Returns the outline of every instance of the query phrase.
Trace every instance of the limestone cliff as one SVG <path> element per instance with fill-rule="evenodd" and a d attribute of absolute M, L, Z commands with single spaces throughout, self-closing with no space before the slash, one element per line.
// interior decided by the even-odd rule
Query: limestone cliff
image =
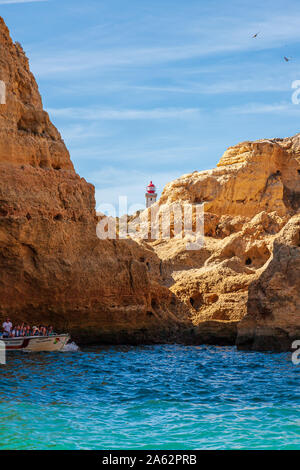
<path fill-rule="evenodd" d="M 176 337 L 178 329 L 186 325 L 185 306 L 165 287 L 160 285 L 159 260 L 153 251 L 130 240 L 116 241 L 99 240 L 96 235 L 97 218 L 95 212 L 94 188 L 75 173 L 69 154 L 60 135 L 44 110 L 36 82 L 29 69 L 28 61 L 20 45 L 13 43 L 5 23 L 0 18 L 0 79 L 6 83 L 6 104 L 0 106 L 0 317 L 9 315 L 14 322 L 25 321 L 31 324 L 53 324 L 56 329 L 66 329 L 82 342 L 98 341 L 110 343 L 167 341 Z"/>
<path fill-rule="evenodd" d="M 205 322 L 215 321 L 214 327 L 220 329 L 222 325 L 239 329 L 238 344 L 240 348 L 267 349 L 289 349 L 292 338 L 299 336 L 300 314 L 300 293 L 297 276 L 300 255 L 298 221 L 296 215 L 300 207 L 300 134 L 292 138 L 245 142 L 227 150 L 215 169 L 186 175 L 166 185 L 157 208 L 162 212 L 175 203 L 204 203 L 204 247 L 196 251 L 186 251 L 186 239 L 174 238 L 152 242 L 153 248 L 163 263 L 164 283 L 189 308 L 191 320 L 196 327 L 202 328 Z"/>
<path fill-rule="evenodd" d="M 247 314 L 240 323 L 237 344 L 240 349 L 265 350 L 289 350 L 293 341 L 300 339 L 300 214 L 291 218 L 275 239 L 273 249 L 273 255 L 263 271 L 257 279 L 250 284 L 247 308 Z"/>
<path fill-rule="evenodd" d="M 6 25 L 0 16 L 0 79 L 6 84 L 6 105 L 0 105 L 0 163 L 10 164 L 18 167 L 23 164 L 30 165 L 35 168 L 46 168 L 74 170 L 69 154 L 59 133 L 50 121 L 47 113 L 43 110 L 42 102 L 35 79 L 30 71 L 28 59 L 19 43 L 13 44 Z"/>
<path fill-rule="evenodd" d="M 173 237 L 176 217 L 171 221 L 171 238 L 161 237 L 157 240 L 99 240 L 96 235 L 97 217 L 95 213 L 94 187 L 76 174 L 63 140 L 43 109 L 37 85 L 30 71 L 27 59 L 20 45 L 13 43 L 4 22 L 0 18 L 0 78 L 7 86 L 6 104 L 0 107 L 0 316 L 10 315 L 14 321 L 52 324 L 58 329 L 66 329 L 82 342 L 134 343 L 180 341 L 197 344 L 236 344 L 242 349 L 289 350 L 292 340 L 300 338 L 300 242 L 300 135 L 285 139 L 274 139 L 241 143 L 227 150 L 215 169 L 185 175 L 167 185 L 155 207 L 161 215 L 175 204 L 204 204 L 204 246 L 197 250 L 186 250 L 187 238 Z M 141 227 L 149 222 L 149 210 L 140 214 Z"/>

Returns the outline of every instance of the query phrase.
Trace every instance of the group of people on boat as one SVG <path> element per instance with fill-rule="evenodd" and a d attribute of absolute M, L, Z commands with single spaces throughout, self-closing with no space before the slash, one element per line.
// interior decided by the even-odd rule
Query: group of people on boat
<path fill-rule="evenodd" d="M 8 317 L 2 325 L 2 337 L 5 338 L 26 337 L 39 336 L 51 336 L 54 332 L 52 326 L 46 326 L 40 325 L 39 327 L 35 326 L 31 327 L 30 325 L 24 323 L 17 325 L 13 325 L 10 319 Z"/>

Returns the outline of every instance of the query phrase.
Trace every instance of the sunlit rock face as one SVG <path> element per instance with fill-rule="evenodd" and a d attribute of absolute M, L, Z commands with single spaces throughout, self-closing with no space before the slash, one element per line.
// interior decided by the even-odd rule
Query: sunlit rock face
<path fill-rule="evenodd" d="M 249 294 L 246 315 L 239 325 L 239 333 L 237 341 L 239 349 L 266 350 L 276 350 L 280 351 L 289 350 L 293 342 L 300 339 L 300 215 L 293 216 L 274 240 L 272 257 L 260 276 L 249 287 Z"/>
<path fill-rule="evenodd" d="M 198 250 L 187 250 L 187 238 L 174 236 L 175 219 L 170 223 L 170 238 L 160 237 L 155 240 L 98 240 L 96 233 L 97 217 L 95 213 L 94 187 L 76 174 L 63 140 L 44 110 L 36 82 L 30 71 L 28 61 L 20 45 L 13 43 L 4 22 L 0 18 L 0 79 L 6 83 L 6 104 L 0 104 L 0 310 L 2 317 L 9 315 L 14 321 L 54 325 L 56 329 L 67 330 L 82 342 L 133 343 L 180 341 L 193 344 L 235 344 L 244 349 L 290 350 L 291 341 L 300 335 L 299 275 L 300 137 L 244 142 L 228 149 L 215 169 L 184 175 L 166 186 L 159 201 L 153 205 L 162 216 L 168 208 L 188 204 L 204 204 L 204 245 Z M 141 226 L 149 223 L 147 211 L 140 214 Z"/>
<path fill-rule="evenodd" d="M 14 44 L 11 39 L 7 28 L 2 18 L 0 18 L 0 65 L 1 79 L 6 85 L 6 104 L 0 106 L 0 163 L 10 164 L 16 166 L 23 164 L 30 165 L 35 168 L 64 169 L 75 172 L 68 152 L 57 129 L 51 123 L 48 115 L 43 109 L 42 102 L 35 79 L 30 71 L 28 59 L 19 43 Z"/>
<path fill-rule="evenodd" d="M 36 82 L 30 71 L 28 61 L 20 45 L 13 43 L 5 23 L 0 18 L 0 78 L 6 84 L 6 105 L 0 105 L 0 306 L 1 316 L 9 315 L 15 323 L 25 321 L 31 324 L 53 324 L 55 328 L 69 331 L 82 342 L 133 343 L 167 341 L 178 336 L 178 332 L 190 323 L 186 316 L 186 307 L 179 302 L 168 288 L 160 285 L 160 261 L 152 250 L 132 241 L 99 240 L 96 235 L 97 218 L 95 212 L 94 187 L 76 174 L 67 149 L 59 133 L 44 110 Z"/>
<path fill-rule="evenodd" d="M 177 297 L 189 307 L 191 319 L 196 327 L 207 321 L 238 322 L 239 337 L 238 342 L 240 348 L 261 349 L 289 349 L 293 338 L 299 336 L 300 314 L 300 292 L 296 273 L 299 267 L 299 242 L 297 246 L 297 216 L 300 206 L 300 135 L 291 138 L 245 142 L 227 150 L 215 169 L 185 175 L 166 185 L 159 203 L 161 208 L 179 204 L 194 203 L 204 204 L 204 247 L 196 251 L 186 251 L 186 240 L 174 239 L 153 243 L 154 250 L 162 260 L 165 273 L 165 283 Z M 296 242 L 292 245 L 290 234 L 292 229 Z M 264 324 L 265 331 L 259 340 L 260 330 Z M 264 314 L 267 310 L 270 314 L 266 320 Z M 283 268 L 285 261 L 289 269 Z"/>

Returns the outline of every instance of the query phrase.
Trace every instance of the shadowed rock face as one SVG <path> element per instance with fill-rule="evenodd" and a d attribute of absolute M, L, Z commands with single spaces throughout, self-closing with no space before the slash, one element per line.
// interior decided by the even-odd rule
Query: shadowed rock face
<path fill-rule="evenodd" d="M 4 22 L 0 18 L 0 79 L 6 83 L 6 105 L 0 105 L 0 313 L 2 318 L 8 314 L 15 322 L 28 322 L 32 324 L 53 324 L 56 329 L 66 329 L 82 342 L 146 342 L 167 341 L 178 337 L 178 330 L 184 328 L 189 322 L 185 314 L 186 308 L 166 287 L 160 285 L 159 260 L 153 251 L 132 241 L 100 241 L 96 235 L 97 218 L 95 212 L 94 187 L 76 174 L 63 140 L 43 109 L 39 91 L 21 46 L 13 43 Z"/>

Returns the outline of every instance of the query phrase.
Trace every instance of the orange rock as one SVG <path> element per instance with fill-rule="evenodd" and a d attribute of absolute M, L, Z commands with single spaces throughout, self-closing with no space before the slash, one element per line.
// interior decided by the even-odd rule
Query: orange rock
<path fill-rule="evenodd" d="M 0 18 L 0 77 L 6 84 L 6 105 L 0 105 L 0 275 L 1 318 L 8 315 L 16 322 L 28 322 L 32 324 L 53 324 L 55 328 L 69 331 L 82 342 L 144 342 L 167 341 L 178 336 L 178 330 L 190 324 L 185 313 L 186 307 L 177 300 L 169 289 L 159 284 L 160 277 L 159 260 L 153 251 L 130 240 L 118 241 L 99 240 L 96 235 L 97 218 L 95 211 L 94 187 L 76 174 L 63 140 L 44 110 L 36 82 L 29 69 L 28 61 L 20 45 L 13 43 L 4 22 Z"/>
<path fill-rule="evenodd" d="M 274 240 L 273 255 L 266 267 L 260 275 L 249 287 L 249 295 L 246 315 L 239 325 L 237 344 L 240 349 L 265 350 L 276 350 L 281 351 L 290 350 L 293 340 L 300 340 L 300 215 L 295 215 L 286 225 Z"/>
<path fill-rule="evenodd" d="M 257 349 L 266 348 L 289 349 L 293 338 L 299 337 L 300 313 L 300 290 L 293 273 L 284 268 L 281 261 L 277 260 L 278 240 L 279 233 L 286 233 L 300 208 L 300 134 L 290 138 L 245 142 L 229 149 L 224 155 L 215 169 L 185 175 L 166 185 L 158 205 L 161 212 L 175 204 L 204 203 L 204 245 L 199 251 L 186 251 L 186 239 L 173 238 L 153 243 L 153 248 L 162 261 L 166 276 L 165 283 L 189 309 L 192 322 L 198 328 L 206 321 L 239 322 L 239 346 Z M 282 235 L 280 253 L 292 256 L 291 264 L 296 273 L 300 249 L 296 247 L 291 251 L 289 239 Z M 265 332 L 258 341 L 258 330 L 266 321 L 263 315 L 265 311 L 271 312 Z M 270 275 L 275 287 L 267 286 Z M 285 301 L 277 294 L 283 288 Z M 257 298 L 256 289 L 260 289 L 260 294 Z"/>
<path fill-rule="evenodd" d="M 4 22 L 0 18 L 0 78 L 5 81 L 7 90 L 6 105 L 0 105 L 0 315 L 9 315 L 16 321 L 48 324 L 69 331 L 82 342 L 132 343 L 178 341 L 190 343 L 234 344 L 238 334 L 237 344 L 240 348 L 285 350 L 290 348 L 291 340 L 300 338 L 300 246 L 300 134 L 290 138 L 241 143 L 227 150 L 215 169 L 185 175 L 166 185 L 160 200 L 155 206 L 162 217 L 176 205 L 204 203 L 204 244 L 202 248 L 192 251 L 186 249 L 188 238 L 175 237 L 176 215 L 171 220 L 170 239 L 138 240 L 138 234 L 149 227 L 149 211 L 140 213 L 139 230 L 136 240 L 99 240 L 96 235 L 97 218 L 95 211 L 94 187 L 76 174 L 64 143 L 43 108 L 37 85 L 29 69 L 28 61 L 20 45 L 13 43 Z M 137 217 L 132 215 L 130 222 L 136 221 Z"/>
<path fill-rule="evenodd" d="M 9 163 L 14 166 L 29 165 L 35 168 L 48 168 L 69 170 L 75 172 L 69 154 L 59 133 L 50 121 L 47 113 L 43 110 L 42 102 L 35 79 L 30 71 L 28 59 L 19 43 L 14 44 L 10 37 L 9 32 L 2 18 L 0 16 L 0 40 L 1 50 L 0 54 L 1 62 L 0 68 L 1 74 L 1 80 L 6 84 L 6 105 L 0 105 L 0 163 Z"/>

